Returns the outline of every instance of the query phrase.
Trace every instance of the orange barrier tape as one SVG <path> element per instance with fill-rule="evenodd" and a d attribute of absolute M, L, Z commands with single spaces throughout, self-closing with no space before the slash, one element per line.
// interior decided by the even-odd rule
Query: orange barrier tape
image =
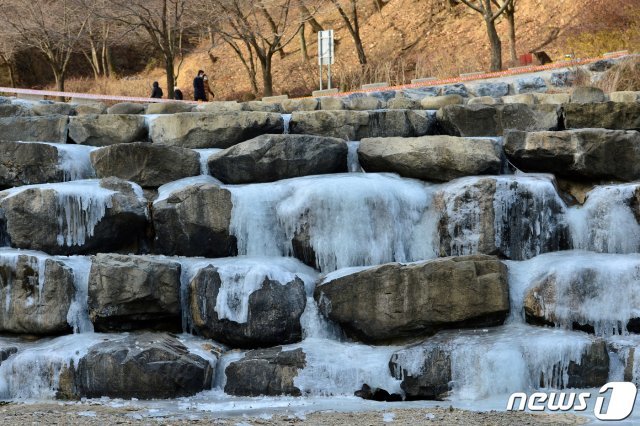
<path fill-rule="evenodd" d="M 43 96 L 73 98 L 82 99 L 103 100 L 127 102 L 161 103 L 175 102 L 198 103 L 194 101 L 179 101 L 168 99 L 148 98 L 105 95 L 100 95 L 84 93 L 65 92 L 51 91 L 47 91 L 28 89 L 10 88 L 0 87 L 0 93 L 11 93 L 38 96 Z"/>

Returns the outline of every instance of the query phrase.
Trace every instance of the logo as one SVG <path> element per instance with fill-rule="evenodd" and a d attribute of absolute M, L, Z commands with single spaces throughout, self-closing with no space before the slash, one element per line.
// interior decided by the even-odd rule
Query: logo
<path fill-rule="evenodd" d="M 552 412 L 563 411 L 573 411 L 578 412 L 585 411 L 588 407 L 588 401 L 593 398 L 592 392 L 554 392 L 550 393 L 536 392 L 529 396 L 525 393 L 515 392 L 509 398 L 506 409 L 510 411 L 542 411 L 547 410 Z M 627 382 L 610 382 L 601 387 L 595 400 L 594 413 L 595 417 L 600 420 L 617 421 L 626 419 L 632 412 L 636 401 L 637 389 L 634 383 Z"/>

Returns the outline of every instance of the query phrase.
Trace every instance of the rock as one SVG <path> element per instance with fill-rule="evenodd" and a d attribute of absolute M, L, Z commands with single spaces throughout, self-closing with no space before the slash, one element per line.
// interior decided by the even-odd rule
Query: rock
<path fill-rule="evenodd" d="M 593 63 L 588 66 L 589 71 L 596 72 L 603 72 L 609 69 L 614 66 L 614 62 L 612 60 L 608 59 L 602 59 L 604 60 L 599 60 Z"/>
<path fill-rule="evenodd" d="M 618 91 L 609 93 L 609 99 L 613 102 L 619 102 L 626 103 L 637 102 L 640 98 L 640 91 Z"/>
<path fill-rule="evenodd" d="M 405 337 L 409 338 L 432 333 L 441 329 L 451 328 L 492 326 L 502 324 L 509 311 L 509 292 L 506 266 L 495 257 L 478 255 L 446 258 L 404 265 L 395 263 L 375 267 L 324 282 L 317 286 L 314 295 L 321 311 L 327 318 L 338 323 L 348 334 L 366 342 L 381 342 Z"/>
<path fill-rule="evenodd" d="M 293 350 L 283 350 L 280 346 L 271 349 L 255 350 L 247 352 L 242 359 L 230 363 L 225 370 L 227 380 L 223 390 L 227 394 L 237 396 L 277 396 L 282 395 L 301 396 L 301 391 L 294 385 L 294 381 L 300 370 L 306 366 L 306 357 L 301 348 Z"/>
<path fill-rule="evenodd" d="M 504 104 L 517 104 L 534 105 L 538 103 L 538 98 L 531 93 L 525 93 L 527 94 L 522 94 L 507 96 L 503 96 L 502 100 Z"/>
<path fill-rule="evenodd" d="M 297 342 L 302 338 L 300 319 L 306 305 L 306 296 L 304 282 L 299 277 L 286 283 L 265 278 L 260 287 L 248 295 L 247 310 L 247 320 L 242 322 L 220 317 L 216 308 L 218 298 L 224 284 L 217 269 L 213 266 L 208 266 L 200 271 L 190 283 L 190 317 L 192 325 L 197 334 L 237 348 L 257 348 Z"/>
<path fill-rule="evenodd" d="M 75 105 L 75 109 L 76 115 L 90 115 L 103 114 L 107 113 L 107 107 L 104 103 L 96 102 L 97 103 Z"/>
<path fill-rule="evenodd" d="M 358 154 L 360 163 L 366 172 L 388 172 L 397 173 L 402 176 L 430 181 L 447 181 L 464 176 L 488 174 L 499 174 L 501 167 L 501 160 L 491 140 L 475 140 L 446 136 L 425 136 L 417 138 L 383 138 L 363 139 L 359 145 Z"/>
<path fill-rule="evenodd" d="M 97 331 L 124 331 L 145 328 L 181 331 L 180 278 L 181 271 L 179 263 L 145 256 L 129 256 L 114 254 L 99 254 L 93 258 L 89 279 L 88 304 L 90 317 Z"/>
<path fill-rule="evenodd" d="M 415 100 L 420 101 L 426 97 L 429 96 L 433 97 L 441 95 L 441 88 L 436 86 L 426 86 L 424 87 L 402 89 L 401 93 L 404 97 Z"/>
<path fill-rule="evenodd" d="M 172 193 L 167 198 L 156 200 L 153 205 L 153 221 L 155 232 L 155 253 L 170 255 L 216 257 L 237 256 L 236 238 L 231 235 L 229 230 L 232 210 L 231 193 L 215 184 L 207 183 L 198 183 Z"/>
<path fill-rule="evenodd" d="M 107 146 L 115 144 L 143 141 L 147 138 L 147 130 L 144 117 L 139 115 L 118 115 L 111 113 L 112 114 L 91 115 L 72 117 L 69 124 L 69 136 L 75 143 L 80 144 L 94 146 Z"/>
<path fill-rule="evenodd" d="M 389 100 L 387 106 L 388 109 L 405 109 L 417 110 L 422 108 L 420 101 L 418 100 L 406 98 L 394 98 Z"/>
<path fill-rule="evenodd" d="M 510 87 L 508 83 L 502 82 L 497 82 L 493 83 L 480 83 L 473 88 L 473 91 L 477 97 L 486 97 L 499 98 L 503 96 L 507 96 L 509 93 Z"/>
<path fill-rule="evenodd" d="M 442 86 L 442 95 L 445 96 L 454 95 L 458 95 L 464 97 L 468 97 L 469 95 L 467 89 L 465 85 L 461 83 L 460 83 L 455 84 Z"/>
<path fill-rule="evenodd" d="M 637 343 L 637 339 L 629 340 L 622 338 L 620 339 L 610 339 L 608 342 L 609 351 L 619 358 L 623 364 L 623 374 L 622 379 L 626 382 L 633 382 L 637 386 L 640 381 L 640 377 L 635 373 L 638 369 L 640 358 L 638 355 L 640 348 Z"/>
<path fill-rule="evenodd" d="M 320 100 L 320 110 L 344 110 L 345 106 L 344 102 L 342 98 L 334 97 L 321 97 Z"/>
<path fill-rule="evenodd" d="M 313 111 L 318 109 L 319 103 L 317 99 L 311 98 L 305 98 L 303 99 L 288 99 L 283 101 L 282 104 L 283 111 L 286 113 L 291 113 L 295 111 Z"/>
<path fill-rule="evenodd" d="M 283 111 L 281 104 L 259 101 L 249 101 L 242 103 L 242 111 L 254 112 L 275 113 L 281 114 Z"/>
<path fill-rule="evenodd" d="M 3 96 L 0 96 L 0 105 L 9 104 L 11 104 L 11 98 Z"/>
<path fill-rule="evenodd" d="M 575 79 L 575 73 L 568 71 L 559 71 L 551 73 L 550 81 L 553 86 L 558 87 L 568 87 L 572 86 Z"/>
<path fill-rule="evenodd" d="M 91 347 L 86 355 L 81 358 L 73 374 L 73 389 L 61 392 L 84 398 L 99 398 L 104 397 L 128 399 L 134 398 L 143 399 L 174 398 L 190 396 L 211 388 L 214 372 L 214 368 L 209 361 L 193 353 L 176 338 L 166 334 L 143 333 L 128 335 L 124 338 L 97 344 Z"/>
<path fill-rule="evenodd" d="M 187 177 L 199 175 L 200 171 L 199 153 L 186 148 L 141 142 L 134 143 L 113 145 L 95 150 L 91 154 L 91 161 L 99 178 L 114 176 L 126 180 L 134 182 L 144 187 L 158 187 L 166 183 Z"/>
<path fill-rule="evenodd" d="M 199 104 L 195 107 L 194 112 L 200 112 L 217 113 L 226 112 L 241 111 L 243 106 L 236 101 L 213 101 Z"/>
<path fill-rule="evenodd" d="M 58 149 L 52 145 L 37 143 L 26 143 L 7 141 L 0 141 L 0 188 L 10 188 L 30 184 L 52 182 L 60 182 L 64 180 L 64 174 L 59 165 L 59 156 Z"/>
<path fill-rule="evenodd" d="M 425 341 L 398 351 L 392 355 L 389 365 L 392 376 L 402 381 L 401 386 L 407 400 L 443 399 L 453 385 L 454 390 L 464 387 L 465 391 L 484 397 L 492 388 L 487 388 L 486 376 L 487 370 L 491 371 L 491 380 L 500 383 L 530 383 L 535 387 L 559 389 L 600 387 L 608 382 L 609 357 L 605 343 L 602 339 L 591 338 L 586 335 L 521 326 L 492 328 L 479 331 L 441 332 Z M 519 369 L 505 369 L 502 362 L 516 362 Z M 507 349 L 509 361 L 499 358 Z"/>
<path fill-rule="evenodd" d="M 171 114 L 191 112 L 194 108 L 195 105 L 184 102 L 164 102 L 160 103 L 151 103 L 147 106 L 146 110 L 146 114 Z"/>
<path fill-rule="evenodd" d="M 372 111 L 322 111 L 292 113 L 291 126 L 291 134 L 302 134 L 341 138 L 348 141 L 359 140 L 369 137 L 404 137 L 421 136 L 434 133 L 434 121 L 426 111 L 398 110 Z"/>
<path fill-rule="evenodd" d="M 21 116 L 0 118 L 0 133 L 2 140 L 17 141 L 42 141 L 58 143 L 67 143 L 68 124 L 69 118 L 65 116 L 41 116 L 37 117 Z"/>
<path fill-rule="evenodd" d="M 0 193 L 0 216 L 4 215 L 6 231 L 12 246 L 17 248 L 39 250 L 52 254 L 84 254 L 99 251 L 114 251 L 120 249 L 134 249 L 146 232 L 147 218 L 147 203 L 139 186 L 113 178 L 100 180 L 78 181 L 57 184 L 35 185 L 22 187 Z"/>
<path fill-rule="evenodd" d="M 552 173 L 572 179 L 606 180 L 610 179 L 628 181 L 640 179 L 640 133 L 635 131 L 608 130 L 602 129 L 581 129 L 556 132 L 536 132 L 508 131 L 505 136 L 504 149 L 510 161 L 521 170 L 528 172 L 541 172 Z"/>
<path fill-rule="evenodd" d="M 467 105 L 483 104 L 484 105 L 496 105 L 501 104 L 503 103 L 502 99 L 498 98 L 494 98 L 489 96 L 484 96 L 482 97 L 476 97 L 469 99 Z"/>
<path fill-rule="evenodd" d="M 5 361 L 10 357 L 18 352 L 18 348 L 14 346 L 9 346 L 1 348 L 0 349 L 0 364 Z"/>
<path fill-rule="evenodd" d="M 528 77 L 516 79 L 514 86 L 517 94 L 536 92 L 547 92 L 547 85 L 541 77 Z"/>
<path fill-rule="evenodd" d="M 33 105 L 32 110 L 34 114 L 38 116 L 57 115 L 66 115 L 64 116 L 74 115 L 74 109 L 72 105 L 67 103 L 61 102 L 56 103 L 37 103 Z"/>
<path fill-rule="evenodd" d="M 124 102 L 126 103 L 119 103 L 114 105 L 107 110 L 107 114 L 124 115 L 129 115 L 144 114 L 147 105 L 135 103 L 130 103 Z"/>
<path fill-rule="evenodd" d="M 576 87 L 571 94 L 571 103 L 586 103 L 605 102 L 605 96 L 604 92 L 600 89 L 595 87 Z"/>
<path fill-rule="evenodd" d="M 508 259 L 519 260 L 529 259 L 543 253 L 569 249 L 568 229 L 565 216 L 566 209 L 565 204 L 558 194 L 552 180 L 546 176 L 528 176 L 472 177 L 455 180 L 444 186 L 434 194 L 433 211 L 442 212 L 438 222 L 439 248 L 440 256 L 452 256 L 477 253 L 495 255 Z"/>
<path fill-rule="evenodd" d="M 541 105 L 531 106 L 520 104 L 509 104 L 492 106 L 488 105 L 473 104 L 471 105 L 453 105 L 444 107 L 437 112 L 436 116 L 439 128 L 442 133 L 454 136 L 471 137 L 493 137 L 502 135 L 506 129 L 514 129 L 534 131 L 539 130 L 556 130 L 560 125 L 560 107 L 555 105 Z"/>
<path fill-rule="evenodd" d="M 563 107 L 565 125 L 567 129 L 590 128 L 602 128 L 620 130 L 640 130 L 640 103 L 636 102 L 629 103 L 611 102 L 601 102 L 599 103 L 577 104 L 573 103 L 567 104 Z"/>
<path fill-rule="evenodd" d="M 223 112 L 218 114 L 202 113 L 186 113 L 160 116 L 153 121 L 150 132 L 151 138 L 154 143 L 161 143 L 180 146 L 187 148 L 226 148 L 263 134 L 282 134 L 284 129 L 284 121 L 280 114 L 260 112 Z"/>
<path fill-rule="evenodd" d="M 363 111 L 376 110 L 382 108 L 383 106 L 382 102 L 378 98 L 371 96 L 358 96 L 356 97 L 348 97 L 344 99 L 345 103 L 346 109 L 350 110 Z"/>
<path fill-rule="evenodd" d="M 567 93 L 556 93 L 552 94 L 544 93 L 537 93 L 533 95 L 537 98 L 536 99 L 539 104 L 545 104 L 560 105 L 565 104 L 570 102 L 571 95 Z"/>
<path fill-rule="evenodd" d="M 363 399 L 367 400 L 371 400 L 381 402 L 397 402 L 402 401 L 402 396 L 398 394 L 391 394 L 384 389 L 378 388 L 372 389 L 368 384 L 363 384 L 362 388 L 354 393 L 354 395 Z"/>
<path fill-rule="evenodd" d="M 269 182 L 301 176 L 347 172 L 347 145 L 341 139 L 316 136 L 300 135 L 263 135 L 251 140 L 241 143 L 211 156 L 208 162 L 212 175 L 225 183 L 232 184 L 263 182 Z"/>
<path fill-rule="evenodd" d="M 15 104 L 7 103 L 0 103 L 0 117 L 24 117 L 33 116 L 34 114 L 31 109 L 24 106 Z"/>
<path fill-rule="evenodd" d="M 396 97 L 398 93 L 397 91 L 393 90 L 385 90 L 381 91 L 367 92 L 366 96 L 368 96 L 373 97 L 379 99 L 382 103 L 383 108 L 385 104 L 390 100 Z"/>
<path fill-rule="evenodd" d="M 13 255 L 0 252 L 0 297 L 6 302 L 0 312 L 0 331 L 5 333 L 43 335 L 48 335 L 68 332 L 70 327 L 67 321 L 67 316 L 74 294 L 74 278 L 73 271 L 61 262 L 52 258 L 32 256 L 28 254 L 21 255 L 16 251 Z"/>
<path fill-rule="evenodd" d="M 428 96 L 421 100 L 421 105 L 423 109 L 430 110 L 437 110 L 445 106 L 450 105 L 460 105 L 464 104 L 464 100 L 461 95 L 455 94 L 450 95 L 438 96 L 434 97 Z"/>

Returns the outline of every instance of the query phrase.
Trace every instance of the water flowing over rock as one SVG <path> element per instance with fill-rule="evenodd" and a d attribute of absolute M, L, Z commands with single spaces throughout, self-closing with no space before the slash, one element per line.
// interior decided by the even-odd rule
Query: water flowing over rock
<path fill-rule="evenodd" d="M 509 265 L 512 279 L 512 285 L 524 306 L 524 312 L 528 322 L 535 324 L 548 324 L 567 329 L 575 328 L 595 333 L 598 337 L 640 331 L 640 299 L 637 295 L 640 289 L 640 255 L 613 255 L 570 251 L 542 255 L 525 262 L 513 262 Z M 521 310 L 521 305 L 513 309 Z"/>
<path fill-rule="evenodd" d="M 268 182 L 301 176 L 347 172 L 347 144 L 340 139 L 305 135 L 263 135 L 249 141 L 243 142 L 216 154 L 210 157 L 208 161 L 208 167 L 212 175 L 225 183 L 234 184 Z"/>
<path fill-rule="evenodd" d="M 137 115 L 127 115 L 104 114 L 100 115 L 91 115 L 72 117 L 69 124 L 69 137 L 74 143 L 101 147 L 123 143 L 129 143 L 139 141 L 143 141 L 147 139 L 147 130 L 144 117 Z"/>
<path fill-rule="evenodd" d="M 615 102 L 600 102 L 583 104 L 572 103 L 564 105 L 564 121 L 567 129 L 591 128 L 601 128 L 619 130 L 640 130 L 640 102 L 634 102 L 625 103 Z"/>
<path fill-rule="evenodd" d="M 150 134 L 152 142 L 181 146 L 187 148 L 227 148 L 236 144 L 253 138 L 263 134 L 283 134 L 283 119 L 279 113 L 252 112 L 222 112 L 217 114 L 203 113 L 187 113 L 158 116 L 150 126 Z"/>
<path fill-rule="evenodd" d="M 511 131 L 506 134 L 504 146 L 506 155 L 515 166 L 526 172 L 548 172 L 574 179 L 613 179 L 625 181 L 640 179 L 640 131 L 620 131 L 600 129 L 583 129 L 558 132 L 533 132 Z"/>
<path fill-rule="evenodd" d="M 69 124 L 69 117 L 63 116 L 43 116 L 41 117 L 8 117 L 0 118 L 0 139 L 11 141 L 44 141 L 58 143 L 66 143 Z"/>
<path fill-rule="evenodd" d="M 519 325 L 480 330 L 455 332 L 451 331 L 441 332 L 424 342 L 398 351 L 390 358 L 389 367 L 394 377 L 402 381 L 402 387 L 407 399 L 442 399 L 451 390 L 461 399 L 478 400 L 491 396 L 525 391 L 541 387 L 557 389 L 571 388 L 600 387 L 608 381 L 609 357 L 604 340 L 589 337 L 587 334 Z"/>
<path fill-rule="evenodd" d="M 509 299 L 506 266 L 494 257 L 479 255 L 447 258 L 408 264 L 388 264 L 345 275 L 339 271 L 328 275 L 315 291 L 315 297 L 324 315 L 341 325 L 348 333 L 366 342 L 375 342 L 429 334 L 443 328 L 476 327 L 489 326 L 501 324 L 509 311 Z"/>
<path fill-rule="evenodd" d="M 448 181 L 460 177 L 487 174 L 499 174 L 501 167 L 501 158 L 495 147 L 493 142 L 487 139 L 477 140 L 444 136 L 426 136 L 418 138 L 383 138 L 363 139 L 358 149 L 359 160 L 363 168 L 369 172 L 388 172 L 397 173 L 402 176 L 430 181 Z"/>
<path fill-rule="evenodd" d="M 100 180 L 86 180 L 54 184 L 30 185 L 0 192 L 0 217 L 4 216 L 4 223 L 8 237 L 13 247 L 40 250 L 53 254 L 77 254 L 134 247 L 144 235 L 147 221 L 147 204 L 140 187 L 131 183 L 112 178 Z"/>
<path fill-rule="evenodd" d="M 194 178 L 189 178 L 159 187 L 159 196 L 153 205 L 153 221 L 155 232 L 155 252 L 160 254 L 188 256 L 223 257 L 237 254 L 236 239 L 230 232 L 230 227 L 233 205 L 230 191 L 221 187 L 220 182 L 208 176 L 203 176 Z"/>
<path fill-rule="evenodd" d="M 434 196 L 434 209 L 442 213 L 439 221 L 440 255 L 451 256 L 481 253 L 486 254 L 495 254 L 505 258 L 517 260 L 527 259 L 543 253 L 566 249 L 569 245 L 567 231 L 566 208 L 556 191 L 553 180 L 544 175 L 517 175 L 511 176 L 461 178 L 442 186 Z"/>
<path fill-rule="evenodd" d="M 144 328 L 177 331 L 181 329 L 180 278 L 181 274 L 180 263 L 162 259 L 156 259 L 145 256 L 129 256 L 114 254 L 99 254 L 93 258 L 89 282 L 88 299 L 89 315 L 97 330 L 128 330 Z"/>
<path fill-rule="evenodd" d="M 188 325 L 198 334 L 235 347 L 250 348 L 264 347 L 297 342 L 302 338 L 301 317 L 305 308 L 307 298 L 305 288 L 313 288 L 316 272 L 292 258 L 240 258 L 234 258 L 211 260 L 210 264 L 200 269 L 189 283 Z"/>
<path fill-rule="evenodd" d="M 114 145 L 95 150 L 91 155 L 91 161 L 99 178 L 114 176 L 126 180 L 134 182 L 144 187 L 157 187 L 176 180 L 200 174 L 200 159 L 198 154 L 192 150 L 180 147 L 140 142 L 141 143 L 122 144 Z"/>

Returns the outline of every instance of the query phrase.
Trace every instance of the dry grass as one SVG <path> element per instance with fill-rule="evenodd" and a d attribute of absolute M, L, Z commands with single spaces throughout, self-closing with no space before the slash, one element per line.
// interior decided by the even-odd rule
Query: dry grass
<path fill-rule="evenodd" d="M 620 62 L 605 72 L 601 80 L 598 81 L 597 86 L 606 92 L 623 91 L 640 91 L 640 56 L 636 56 Z"/>

